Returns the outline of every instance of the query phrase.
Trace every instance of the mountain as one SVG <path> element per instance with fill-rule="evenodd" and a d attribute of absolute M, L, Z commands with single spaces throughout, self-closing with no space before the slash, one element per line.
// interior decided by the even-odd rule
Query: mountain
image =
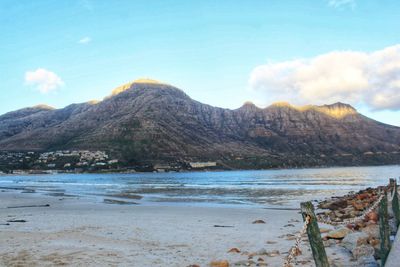
<path fill-rule="evenodd" d="M 277 103 L 262 109 L 249 102 L 234 110 L 213 107 L 194 100 L 178 88 L 152 80 L 141 79 L 117 88 L 102 101 L 73 104 L 61 109 L 55 109 L 43 105 L 10 112 L 0 116 L 0 151 L 51 151 L 65 149 L 82 149 L 107 151 L 127 164 L 136 164 L 185 161 L 217 161 L 226 167 L 237 168 L 256 168 L 343 165 L 389 164 L 400 163 L 400 128 L 375 121 L 360 114 L 352 106 L 341 103 L 319 106 L 294 106 L 287 103 Z"/>

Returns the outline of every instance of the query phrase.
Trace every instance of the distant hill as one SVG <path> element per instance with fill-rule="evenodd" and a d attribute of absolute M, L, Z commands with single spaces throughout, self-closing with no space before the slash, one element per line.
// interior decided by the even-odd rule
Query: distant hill
<path fill-rule="evenodd" d="M 102 101 L 70 105 L 61 109 L 55 109 L 43 105 L 10 112 L 0 116 L 0 150 L 15 151 L 46 151 L 64 149 L 104 150 L 128 164 L 154 163 L 184 161 L 217 161 L 228 168 L 257 168 L 385 164 L 400 163 L 400 128 L 375 121 L 360 114 L 351 105 L 336 103 L 331 105 L 298 107 L 285 103 L 277 103 L 263 109 L 257 107 L 251 103 L 246 103 L 240 108 L 233 110 L 219 108 L 197 102 L 175 87 L 150 80 L 139 80 L 114 89 L 112 94 Z"/>

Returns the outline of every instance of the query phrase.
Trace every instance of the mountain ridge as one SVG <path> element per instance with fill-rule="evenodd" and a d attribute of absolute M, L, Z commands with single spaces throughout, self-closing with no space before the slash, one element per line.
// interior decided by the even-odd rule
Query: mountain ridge
<path fill-rule="evenodd" d="M 251 103 L 246 103 L 241 107 L 233 110 L 215 107 L 198 102 L 176 87 L 155 81 L 142 80 L 123 85 L 123 89 L 97 103 L 72 104 L 62 109 L 49 109 L 38 107 L 32 110 L 21 109 L 0 116 L 0 150 L 15 151 L 26 150 L 45 151 L 60 149 L 96 149 L 108 151 L 127 164 L 139 164 L 159 162 L 198 161 L 220 161 L 235 168 L 254 168 L 375 164 L 390 164 L 399 163 L 400 139 L 400 128 L 374 121 L 360 114 L 351 106 L 340 102 L 328 105 L 315 106 L 309 105 L 300 107 L 284 103 L 276 103 L 262 109 Z"/>

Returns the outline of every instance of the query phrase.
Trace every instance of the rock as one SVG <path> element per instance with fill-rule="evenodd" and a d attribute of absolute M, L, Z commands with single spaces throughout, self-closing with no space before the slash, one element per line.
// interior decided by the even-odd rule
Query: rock
<path fill-rule="evenodd" d="M 337 218 L 342 218 L 343 216 L 342 212 L 338 210 L 335 210 L 334 213 Z"/>
<path fill-rule="evenodd" d="M 375 251 L 373 247 L 369 245 L 361 245 L 352 250 L 353 257 L 356 259 L 358 259 L 365 256 L 368 257 L 373 257 Z"/>
<path fill-rule="evenodd" d="M 259 219 L 260 220 L 256 220 L 251 223 L 253 224 L 263 224 L 267 223 L 263 220 Z"/>
<path fill-rule="evenodd" d="M 357 246 L 366 245 L 368 244 L 368 239 L 369 237 L 366 233 L 362 232 L 353 232 L 351 233 L 350 233 L 344 237 L 341 244 L 347 249 L 350 251 L 351 251 L 357 247 Z"/>
<path fill-rule="evenodd" d="M 379 246 L 380 242 L 380 240 L 376 238 L 372 237 L 370 237 L 368 238 L 368 242 L 371 246 L 375 247 Z"/>
<path fill-rule="evenodd" d="M 284 225 L 284 227 L 295 227 L 295 225 L 291 224 L 288 224 Z"/>
<path fill-rule="evenodd" d="M 234 266 L 250 266 L 255 264 L 257 263 L 251 260 L 243 260 L 241 261 L 236 262 L 235 261 Z"/>
<path fill-rule="evenodd" d="M 256 255 L 267 255 L 267 252 L 265 248 L 263 248 L 261 249 L 256 252 Z"/>
<path fill-rule="evenodd" d="M 237 266 L 247 266 L 248 262 L 247 260 L 243 260 L 241 261 L 236 262 L 232 265 Z"/>
<path fill-rule="evenodd" d="M 338 199 L 338 200 L 334 202 L 330 205 L 329 209 L 334 210 L 346 208 L 348 204 L 346 199 Z"/>
<path fill-rule="evenodd" d="M 370 238 L 374 238 L 379 239 L 379 226 L 375 224 L 370 224 L 363 228 L 362 227 L 362 232 L 366 233 Z"/>
<path fill-rule="evenodd" d="M 364 210 L 364 205 L 362 203 L 358 202 L 352 202 L 352 206 L 357 210 L 360 211 Z"/>
<path fill-rule="evenodd" d="M 265 243 L 270 244 L 276 244 L 278 242 L 274 241 L 268 241 Z"/>
<path fill-rule="evenodd" d="M 287 234 L 286 236 L 286 240 L 295 240 L 296 239 L 296 235 L 292 234 Z"/>
<path fill-rule="evenodd" d="M 274 257 L 280 255 L 280 252 L 278 250 L 274 250 L 270 252 L 267 252 L 266 255 L 270 257 Z"/>
<path fill-rule="evenodd" d="M 262 258 L 260 257 L 256 260 L 259 262 L 263 262 L 266 261 Z"/>
<path fill-rule="evenodd" d="M 327 232 L 331 231 L 331 229 L 325 228 L 320 228 L 320 233 L 329 233 Z"/>
<path fill-rule="evenodd" d="M 236 248 L 232 248 L 227 252 L 230 253 L 240 253 L 241 252 L 240 249 L 239 249 L 235 247 Z"/>
<path fill-rule="evenodd" d="M 186 267 L 200 267 L 200 266 L 196 264 L 193 264 L 188 266 Z"/>
<path fill-rule="evenodd" d="M 226 260 L 222 260 L 224 261 L 213 261 L 210 263 L 210 267 L 229 267 L 229 262 Z"/>
<path fill-rule="evenodd" d="M 376 261 L 374 257 L 372 256 L 361 256 L 357 261 L 357 266 L 360 267 L 377 267 L 379 266 Z"/>
<path fill-rule="evenodd" d="M 371 212 L 367 215 L 368 222 L 369 221 L 371 220 L 377 222 L 378 220 L 378 216 L 377 212 L 373 211 Z"/>
<path fill-rule="evenodd" d="M 257 255 L 258 254 L 254 252 L 249 254 L 248 255 L 248 259 L 252 259 L 253 257 Z"/>
<path fill-rule="evenodd" d="M 351 230 L 347 228 L 339 228 L 341 229 L 330 231 L 332 232 L 327 233 L 326 237 L 329 239 L 342 239 L 348 234 L 352 231 Z"/>

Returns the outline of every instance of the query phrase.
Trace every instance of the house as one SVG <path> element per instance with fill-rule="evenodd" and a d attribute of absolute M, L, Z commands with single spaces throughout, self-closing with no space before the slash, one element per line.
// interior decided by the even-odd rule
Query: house
<path fill-rule="evenodd" d="M 217 166 L 217 163 L 215 162 L 191 162 L 189 163 L 190 167 L 195 168 L 200 168 L 213 167 Z"/>

